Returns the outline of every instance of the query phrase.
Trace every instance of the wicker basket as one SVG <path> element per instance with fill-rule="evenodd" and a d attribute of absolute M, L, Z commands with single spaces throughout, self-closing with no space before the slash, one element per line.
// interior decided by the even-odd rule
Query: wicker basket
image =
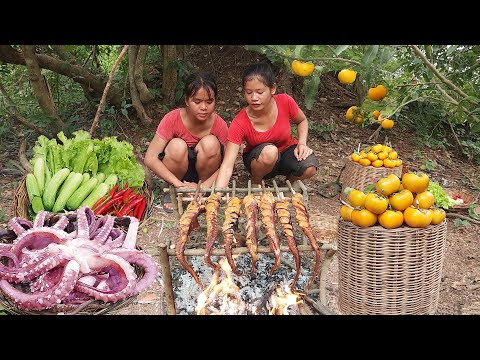
<path fill-rule="evenodd" d="M 437 225 L 431 225 L 425 228 L 412 228 L 405 226 L 395 229 L 386 229 L 380 226 L 362 228 L 344 220 L 340 219 L 338 229 L 339 279 L 339 307 L 342 314 L 383 314 L 387 315 L 404 314 L 433 314 L 438 306 L 439 292 L 446 244 L 447 226 L 446 220 Z"/>
<path fill-rule="evenodd" d="M 14 194 L 14 216 L 20 217 L 26 219 L 31 220 L 28 209 L 30 205 L 26 188 L 26 176 L 24 176 L 20 182 Z M 147 205 L 143 214 L 140 222 L 140 226 L 142 226 L 143 222 L 148 219 L 151 215 L 153 207 L 154 196 L 152 191 L 145 181 L 141 190 L 146 196 L 146 201 Z"/>
<path fill-rule="evenodd" d="M 347 201 L 349 197 L 343 191 L 348 187 L 354 188 L 362 191 L 367 186 L 377 181 L 381 178 L 389 175 L 392 173 L 401 178 L 403 166 L 402 165 L 392 168 L 382 167 L 364 166 L 347 158 L 345 166 L 339 180 L 342 185 L 342 190 L 340 194 L 340 200 Z"/>

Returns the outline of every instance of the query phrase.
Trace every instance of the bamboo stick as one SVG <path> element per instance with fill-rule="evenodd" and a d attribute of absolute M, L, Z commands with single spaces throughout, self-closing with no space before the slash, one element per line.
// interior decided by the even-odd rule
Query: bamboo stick
<path fill-rule="evenodd" d="M 193 249 L 187 249 L 183 252 L 185 256 L 203 256 L 205 253 L 205 249 L 201 248 L 197 248 Z M 235 255 L 239 254 L 248 253 L 248 247 L 237 247 L 232 249 L 232 253 Z M 257 249 L 257 253 L 271 253 L 271 249 L 267 246 L 259 246 Z M 329 243 L 323 243 L 321 247 L 322 250 L 336 249 L 336 245 Z M 298 249 L 300 252 L 305 251 L 314 251 L 310 245 L 298 245 Z M 224 256 L 225 254 L 224 249 L 217 248 L 212 251 L 212 255 L 219 256 Z M 289 250 L 288 246 L 282 245 L 280 248 L 282 252 L 288 252 Z M 168 249 L 168 255 L 173 256 L 175 255 L 175 249 Z"/>
<path fill-rule="evenodd" d="M 163 279 L 166 299 L 167 309 L 167 315 L 175 315 L 176 313 L 174 298 L 174 293 L 172 283 L 172 279 L 170 266 L 167 249 L 166 245 L 162 242 L 159 247 L 160 248 L 159 259 L 161 270 L 163 275 Z M 173 248 L 173 253 L 175 253 L 174 250 Z"/>

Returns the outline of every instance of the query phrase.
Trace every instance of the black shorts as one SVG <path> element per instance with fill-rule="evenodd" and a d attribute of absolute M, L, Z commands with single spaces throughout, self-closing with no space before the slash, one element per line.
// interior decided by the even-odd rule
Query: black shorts
<path fill-rule="evenodd" d="M 279 153 L 278 159 L 274 167 L 270 173 L 264 176 L 264 179 L 270 179 L 278 175 L 301 177 L 307 168 L 313 166 L 318 170 L 319 162 L 313 153 L 304 160 L 298 161 L 294 155 L 294 151 L 297 145 L 295 144 Z M 268 143 L 263 143 L 243 154 L 243 161 L 246 168 L 251 174 L 251 163 L 254 159 L 258 159 L 261 152 L 265 146 L 274 144 Z"/>
<path fill-rule="evenodd" d="M 181 181 L 184 181 L 198 183 L 199 181 L 199 177 L 198 173 L 196 169 L 196 164 L 197 154 L 195 150 L 196 144 L 195 146 L 189 147 L 188 148 L 188 168 L 186 173 Z M 224 150 L 224 145 L 220 143 L 221 156 L 221 160 L 223 160 Z M 159 160 L 163 161 L 165 154 L 165 152 L 163 152 L 158 155 Z"/>

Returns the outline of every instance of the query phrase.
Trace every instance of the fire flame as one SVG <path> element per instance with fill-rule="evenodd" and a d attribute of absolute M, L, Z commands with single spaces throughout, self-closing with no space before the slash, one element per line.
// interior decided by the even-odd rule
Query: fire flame
<path fill-rule="evenodd" d="M 247 306 L 240 297 L 239 291 L 239 287 L 234 283 L 231 269 L 227 261 L 223 257 L 219 262 L 221 270 L 223 270 L 225 276 L 219 283 L 220 273 L 219 268 L 215 271 L 212 277 L 212 281 L 198 297 L 195 312 L 198 315 L 203 315 L 207 314 L 216 315 L 226 314 L 230 315 L 241 314 L 246 314 L 246 310 Z"/>
<path fill-rule="evenodd" d="M 256 307 L 252 306 L 253 310 L 249 311 L 249 306 L 241 298 L 240 293 L 240 289 L 235 283 L 233 279 L 233 274 L 229 265 L 225 258 L 221 258 L 219 262 L 220 268 L 216 270 L 212 276 L 211 282 L 197 298 L 197 305 L 195 308 L 195 315 L 243 315 L 249 313 L 253 314 L 258 313 Z M 303 302 L 301 293 L 292 292 L 287 283 L 283 286 L 277 285 L 262 308 L 266 309 L 269 315 L 289 315 L 292 311 L 292 306 L 297 306 Z M 263 298 L 266 300 L 268 294 Z"/>
<path fill-rule="evenodd" d="M 298 305 L 303 303 L 300 293 L 295 292 L 291 292 L 290 288 L 286 284 L 283 288 L 279 286 L 276 287 L 269 300 L 271 307 L 269 311 L 269 315 L 289 315 L 289 306 L 294 305 Z"/>

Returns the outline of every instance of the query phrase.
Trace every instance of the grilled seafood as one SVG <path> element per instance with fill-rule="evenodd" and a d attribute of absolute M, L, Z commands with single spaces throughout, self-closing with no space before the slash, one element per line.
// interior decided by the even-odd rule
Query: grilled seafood
<path fill-rule="evenodd" d="M 217 236 L 218 223 L 217 216 L 219 207 L 219 203 L 220 197 L 216 193 L 212 193 L 207 199 L 205 205 L 206 213 L 207 233 L 207 237 L 204 256 L 205 262 L 215 270 L 219 267 L 219 264 L 212 262 L 211 258 L 211 253 L 213 249 L 213 246 Z"/>
<path fill-rule="evenodd" d="M 305 207 L 302 194 L 298 193 L 292 194 L 292 204 L 294 208 L 295 212 L 295 216 L 298 224 L 309 241 L 316 254 L 316 259 L 313 272 L 312 278 L 310 282 L 306 287 L 306 291 L 309 291 L 313 285 L 319 269 L 321 253 L 316 239 L 312 231 L 309 220 L 309 216 Z"/>
<path fill-rule="evenodd" d="M 289 286 L 293 289 L 298 278 L 300 273 L 301 268 L 300 259 L 300 255 L 297 246 L 291 222 L 291 218 L 289 210 L 289 203 L 288 199 L 283 199 L 275 201 L 275 211 L 277 219 L 286 238 L 288 246 L 294 257 L 296 266 L 296 273 L 294 278 Z"/>
<path fill-rule="evenodd" d="M 276 231 L 274 220 L 274 200 L 273 193 L 269 192 L 266 192 L 262 194 L 260 201 L 260 206 L 262 218 L 262 224 L 264 231 L 269 243 L 270 248 L 274 255 L 275 259 L 275 263 L 270 272 L 271 274 L 280 266 L 281 256 L 280 247 L 280 243 L 278 235 Z"/>
<path fill-rule="evenodd" d="M 251 194 L 244 197 L 242 202 L 245 209 L 245 215 L 247 220 L 245 228 L 246 238 L 246 245 L 251 255 L 252 259 L 252 268 L 251 273 L 254 273 L 256 271 L 257 251 L 257 229 L 258 207 L 258 203 L 255 197 Z"/>
<path fill-rule="evenodd" d="M 176 256 L 179 261 L 184 267 L 194 278 L 202 290 L 204 286 L 201 280 L 198 275 L 189 264 L 186 260 L 184 253 L 186 243 L 191 232 L 198 217 L 201 213 L 205 212 L 205 206 L 201 204 L 195 200 L 191 201 L 188 206 L 182 215 L 179 221 L 179 238 L 176 243 L 175 250 Z"/>
<path fill-rule="evenodd" d="M 222 227 L 222 231 L 224 242 L 225 253 L 228 262 L 233 272 L 238 275 L 239 274 L 236 268 L 232 255 L 232 245 L 235 239 L 234 236 L 234 227 L 237 223 L 239 219 L 242 200 L 238 197 L 235 196 L 230 199 L 227 205 L 225 212 L 225 219 Z"/>

